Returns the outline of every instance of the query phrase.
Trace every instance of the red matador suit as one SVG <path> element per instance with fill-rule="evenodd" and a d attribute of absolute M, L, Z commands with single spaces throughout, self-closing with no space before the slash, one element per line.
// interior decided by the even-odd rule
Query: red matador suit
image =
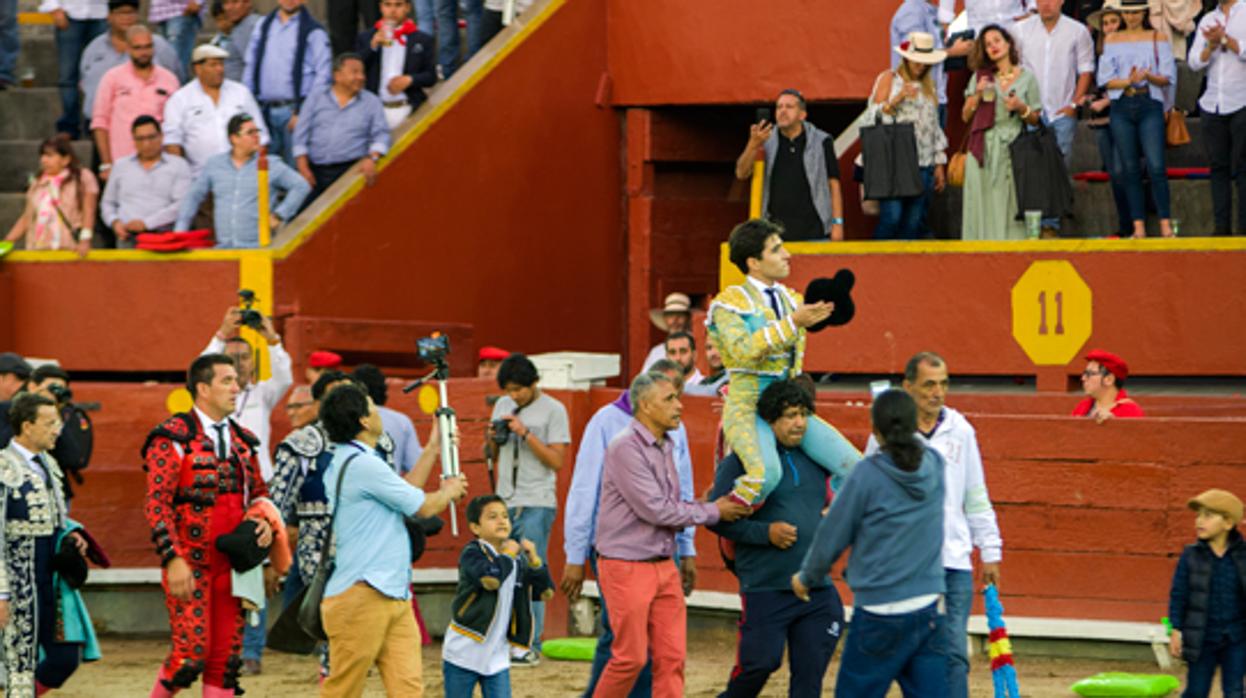
<path fill-rule="evenodd" d="M 238 598 L 232 596 L 231 563 L 214 545 L 216 537 L 233 531 L 252 502 L 269 497 L 256 460 L 257 437 L 229 418 L 229 456 L 219 460 L 195 413 L 178 413 L 151 431 L 142 451 L 148 481 L 145 514 L 162 567 L 178 556 L 187 562 L 193 574 L 193 594 L 188 602 L 175 598 L 168 590 L 167 572 L 161 573 L 172 632 L 172 649 L 162 667 L 152 696 L 167 695 L 190 686 L 202 672 L 205 696 L 232 696 L 243 692 L 238 688 L 244 615 Z"/>

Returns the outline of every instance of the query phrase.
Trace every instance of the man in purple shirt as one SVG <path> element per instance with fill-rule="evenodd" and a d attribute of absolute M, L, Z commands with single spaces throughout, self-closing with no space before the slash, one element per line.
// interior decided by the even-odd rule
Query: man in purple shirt
<path fill-rule="evenodd" d="M 711 503 L 682 501 L 673 445 L 666 433 L 679 427 L 682 410 L 677 386 L 666 374 L 642 373 L 631 383 L 630 394 L 635 419 L 611 442 L 604 459 L 598 514 L 597 539 L 599 583 L 610 612 L 615 637 L 611 657 L 593 694 L 598 697 L 625 697 L 647 660 L 652 658 L 653 696 L 683 696 L 683 668 L 686 652 L 686 609 L 679 571 L 672 562 L 676 534 L 686 526 L 732 521 L 747 515 L 751 508 L 725 496 Z"/>

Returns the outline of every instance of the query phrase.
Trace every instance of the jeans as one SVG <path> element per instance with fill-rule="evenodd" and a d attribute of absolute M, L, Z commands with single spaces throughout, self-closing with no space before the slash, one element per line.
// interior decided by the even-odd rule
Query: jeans
<path fill-rule="evenodd" d="M 611 650 L 614 638 L 605 597 L 603 593 L 600 597 L 602 633 L 598 640 L 592 663 L 589 682 L 583 695 L 584 698 L 591 698 L 602 673 L 611 657 Z M 652 693 L 652 671 L 651 662 L 647 662 L 637 677 L 629 694 L 630 698 L 649 698 Z M 590 551 L 589 561 L 595 579 L 600 580 L 596 550 Z"/>
<path fill-rule="evenodd" d="M 266 644 L 267 628 L 267 604 L 264 609 L 260 610 L 258 624 L 254 626 L 250 624 L 249 613 L 244 614 L 244 623 L 243 644 L 241 656 L 245 660 L 260 661 Z"/>
<path fill-rule="evenodd" d="M 898 681 L 906 698 L 942 698 L 947 695 L 947 662 L 944 649 L 945 617 L 938 612 L 936 602 L 927 607 L 910 613 L 892 616 L 872 614 L 859 608 L 855 611 L 843 653 L 834 695 L 858 698 L 884 698 L 893 681 Z"/>
<path fill-rule="evenodd" d="M 292 106 L 269 107 L 261 105 L 261 111 L 269 132 L 270 140 L 268 151 L 270 155 L 279 157 L 297 171 L 297 165 L 292 154 L 293 140 L 293 133 L 287 126 L 295 114 Z"/>
<path fill-rule="evenodd" d="M 970 666 L 968 651 L 968 636 L 967 627 L 974 596 L 972 570 L 945 569 L 946 600 L 946 630 L 948 682 L 948 698 L 968 698 L 968 677 Z"/>
<path fill-rule="evenodd" d="M 1112 102 L 1110 127 L 1116 148 L 1122 161 L 1123 178 L 1132 221 L 1145 221 L 1146 215 L 1140 159 L 1145 157 L 1159 219 L 1171 219 L 1169 189 L 1165 161 L 1166 133 L 1163 109 L 1160 102 L 1145 95 L 1121 96 Z"/>
<path fill-rule="evenodd" d="M 551 507 L 517 507 L 508 509 L 512 524 L 512 538 L 516 540 L 529 539 L 535 546 L 538 554 L 542 560 L 548 559 L 546 554 L 553 523 L 556 515 L 556 509 Z M 539 651 L 541 646 L 541 638 L 544 624 L 545 602 L 538 601 L 533 603 L 534 640 L 533 649 Z"/>
<path fill-rule="evenodd" d="M 1093 130 L 1097 135 L 1097 142 L 1104 169 L 1108 174 L 1118 217 L 1118 236 L 1129 236 L 1132 232 L 1129 204 L 1124 185 L 1124 178 L 1123 165 L 1119 153 L 1115 147 L 1110 128 L 1104 127 Z"/>
<path fill-rule="evenodd" d="M 15 83 L 14 69 L 20 48 L 17 20 L 17 0 L 0 0 L 0 83 Z"/>
<path fill-rule="evenodd" d="M 1243 698 L 1243 681 L 1246 676 L 1246 642 L 1229 643 L 1223 633 L 1217 632 L 1218 638 L 1214 640 L 1205 640 L 1198 661 L 1188 665 L 1187 685 L 1182 698 L 1206 698 L 1210 695 L 1217 666 L 1221 669 L 1221 686 L 1225 698 Z"/>
<path fill-rule="evenodd" d="M 1201 118 L 1204 139 L 1209 163 L 1215 232 L 1218 236 L 1231 234 L 1231 227 L 1233 199 L 1231 182 L 1236 181 L 1238 203 L 1237 234 L 1246 234 L 1246 107 L 1229 114 L 1214 114 L 1202 111 Z"/>
<path fill-rule="evenodd" d="M 925 236 L 925 219 L 934 188 L 934 167 L 921 167 L 920 174 L 924 191 L 918 196 L 905 198 L 883 199 L 879 201 L 879 222 L 874 234 L 876 240 L 916 240 Z"/>
<path fill-rule="evenodd" d="M 202 17 L 197 13 L 192 15 L 183 15 L 166 20 L 158 24 L 162 34 L 170 43 L 174 49 L 182 66 L 189 68 L 198 33 L 202 25 Z"/>
<path fill-rule="evenodd" d="M 442 68 L 443 78 L 448 79 L 461 65 L 468 58 L 480 48 L 482 35 L 481 26 L 483 7 L 483 0 L 463 0 L 463 11 L 467 24 L 468 55 L 461 57 L 460 37 L 457 20 L 460 0 L 433 0 L 435 8 L 438 61 Z"/>
<path fill-rule="evenodd" d="M 443 692 L 446 698 L 471 698 L 477 685 L 481 687 L 482 698 L 511 698 L 510 678 L 508 669 L 489 675 L 483 675 L 443 660 L 442 665 L 444 681 Z"/>
<path fill-rule="evenodd" d="M 436 23 L 434 5 L 434 0 L 414 0 L 414 9 L 417 28 L 421 31 L 430 35 L 435 35 Z"/>
<path fill-rule="evenodd" d="M 803 602 L 790 591 L 763 591 L 743 592 L 737 661 L 725 690 L 718 698 L 751 698 L 760 695 L 769 677 L 781 667 L 786 645 L 790 672 L 789 695 L 794 697 L 820 696 L 827 668 L 843 630 L 844 616 L 842 603 L 834 586 L 828 586 L 810 591 L 810 602 Z"/>
<path fill-rule="evenodd" d="M 55 124 L 57 132 L 68 134 L 76 140 L 80 135 L 80 124 L 82 120 L 79 87 L 80 72 L 79 66 L 82 53 L 90 41 L 107 30 L 106 20 L 70 20 L 65 30 L 57 30 L 55 34 L 58 65 L 58 86 L 62 107 L 62 113 Z"/>

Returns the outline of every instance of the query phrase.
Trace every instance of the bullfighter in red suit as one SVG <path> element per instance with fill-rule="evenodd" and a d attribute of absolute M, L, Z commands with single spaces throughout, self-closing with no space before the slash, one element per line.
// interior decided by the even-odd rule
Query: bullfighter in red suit
<path fill-rule="evenodd" d="M 190 685 L 202 674 L 204 698 L 233 697 L 238 687 L 243 616 L 239 600 L 232 594 L 230 559 L 213 544 L 219 536 L 232 532 L 247 517 L 258 521 L 257 542 L 262 548 L 270 545 L 273 531 L 251 506 L 269 497 L 256 458 L 257 437 L 230 419 L 239 389 L 233 359 L 220 353 L 199 356 L 189 368 L 187 386 L 195 401 L 191 412 L 175 414 L 151 432 L 142 450 L 147 478 L 146 516 L 163 569 L 162 579 L 172 632 L 172 649 L 161 668 L 150 696 L 167 697 Z"/>

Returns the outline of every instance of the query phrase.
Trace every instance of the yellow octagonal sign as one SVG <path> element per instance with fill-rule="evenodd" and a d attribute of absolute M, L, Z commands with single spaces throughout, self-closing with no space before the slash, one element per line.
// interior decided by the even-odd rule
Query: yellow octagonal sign
<path fill-rule="evenodd" d="M 1032 263 L 1011 288 L 1012 336 L 1035 365 L 1066 365 L 1072 361 L 1089 338 L 1092 330 L 1092 291 L 1069 261 L 1037 261 Z"/>

